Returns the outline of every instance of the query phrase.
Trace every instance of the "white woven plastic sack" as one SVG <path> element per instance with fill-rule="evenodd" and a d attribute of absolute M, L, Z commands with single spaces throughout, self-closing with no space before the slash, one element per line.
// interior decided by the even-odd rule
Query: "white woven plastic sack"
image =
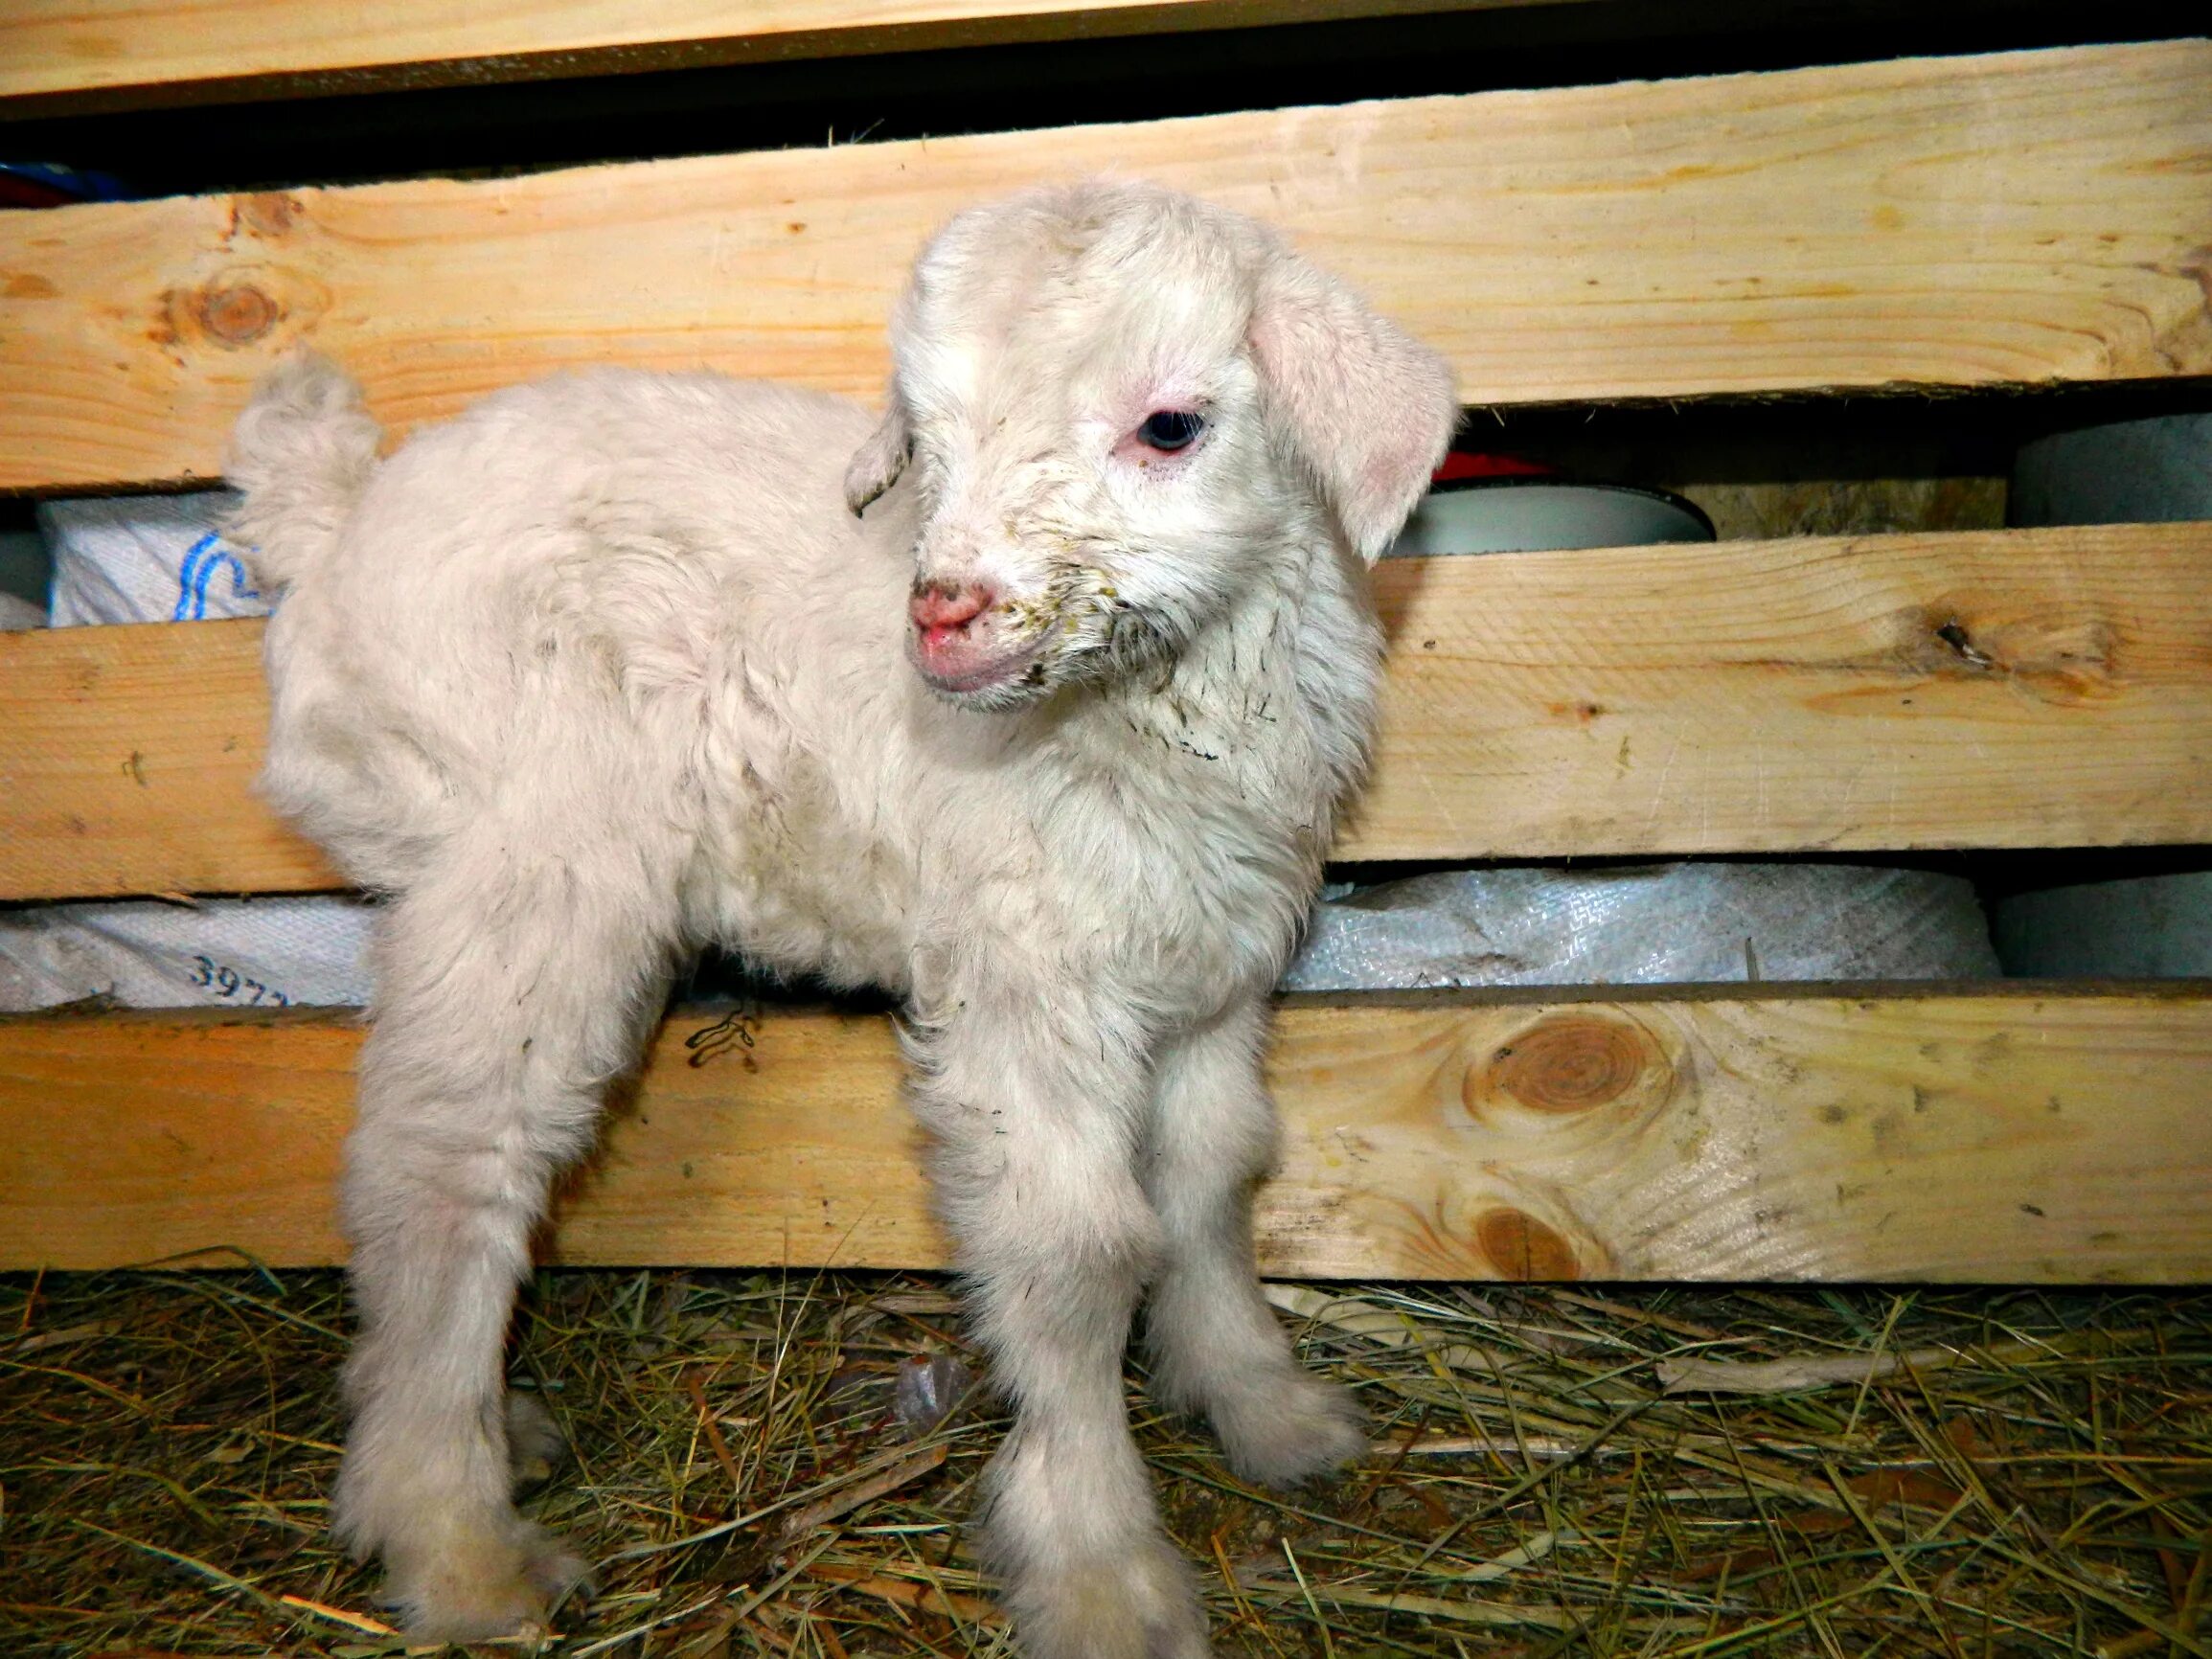
<path fill-rule="evenodd" d="M 51 619 L 53 626 L 166 622 L 266 615 L 270 605 L 255 586 L 242 552 L 222 538 L 218 527 L 238 499 L 232 490 L 212 490 L 178 496 L 81 499 L 42 503 L 36 512 L 53 562 Z"/>
<path fill-rule="evenodd" d="M 1316 907 L 1304 945 L 1282 982 L 1287 990 L 1331 990 L 1427 987 L 1995 977 L 1999 970 L 1982 910 L 1969 881 L 1919 872 L 1820 865 L 1677 863 L 1592 872 L 1540 868 L 1505 868 L 1422 875 L 1364 889 L 1336 890 Z"/>
<path fill-rule="evenodd" d="M 370 905 L 361 900 L 330 895 L 218 900 L 194 906 L 152 901 L 48 905 L 0 912 L 0 1012 L 22 1012 L 99 995 L 127 1007 L 227 1006 L 231 1007 L 358 1006 L 368 999 L 366 947 Z"/>
<path fill-rule="evenodd" d="M 356 1005 L 366 1001 L 370 982 L 364 958 L 368 911 L 361 901 L 332 895 L 206 901 L 195 906 L 145 902 L 48 905 L 0 912 L 0 1011 L 22 1011 L 102 995 L 128 1007 Z M 237 499 L 229 490 L 175 496 L 56 500 L 37 509 L 53 567 L 51 624 L 56 626 L 186 621 L 267 614 L 240 552 L 217 529 Z"/>

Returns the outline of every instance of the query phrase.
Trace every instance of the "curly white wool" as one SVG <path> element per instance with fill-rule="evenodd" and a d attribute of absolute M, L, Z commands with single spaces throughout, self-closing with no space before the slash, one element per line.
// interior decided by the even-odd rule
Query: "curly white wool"
<path fill-rule="evenodd" d="M 985 1536 L 1036 1659 L 1160 1659 L 1208 1650 L 1191 1577 L 1161 1530 L 1123 1414 L 1119 1362 L 1141 1292 L 1157 1381 L 1171 1402 L 1208 1414 L 1242 1473 L 1289 1483 L 1340 1464 L 1362 1444 L 1351 1403 L 1297 1367 L 1254 1282 L 1247 1198 L 1275 1140 L 1260 1069 L 1266 1006 L 1371 734 L 1380 640 L 1358 566 L 1383 549 L 1422 492 L 1457 414 L 1448 369 L 1249 219 L 1152 187 L 1097 183 L 1035 192 L 960 216 L 925 249 L 894 323 L 896 372 L 882 422 L 835 398 L 705 375 L 591 373 L 500 393 L 377 462 L 378 433 L 350 380 L 311 359 L 275 375 L 239 424 L 230 466 L 262 578 L 287 590 L 267 635 L 274 715 L 266 791 L 362 884 L 390 894 L 376 940 L 376 995 L 343 1194 L 363 1329 L 347 1378 L 355 1417 L 335 1504 L 340 1533 L 383 1558 L 413 1634 L 489 1635 L 536 1619 L 582 1568 L 511 1508 L 500 1344 L 553 1175 L 586 1148 L 605 1083 L 632 1065 L 680 954 L 716 940 L 766 963 L 890 988 L 908 999 L 913 1106 L 933 1136 L 935 1189 L 1016 1427 L 992 1469 Z M 1140 430 L 1160 410 L 1198 416 L 1198 441 L 1164 451 Z"/>

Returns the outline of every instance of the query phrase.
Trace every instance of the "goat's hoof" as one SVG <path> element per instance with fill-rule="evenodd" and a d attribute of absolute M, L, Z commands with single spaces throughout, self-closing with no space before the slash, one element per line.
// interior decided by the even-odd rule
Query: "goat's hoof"
<path fill-rule="evenodd" d="M 1337 1471 L 1363 1455 L 1369 1444 L 1364 1416 L 1349 1390 L 1292 1366 L 1269 1373 L 1258 1386 L 1239 1390 L 1233 1398 L 1217 1400 L 1210 1415 L 1231 1469 L 1242 1479 L 1275 1489 L 1288 1489 Z"/>
<path fill-rule="evenodd" d="M 564 1548 L 553 1534 L 518 1520 L 503 1532 L 472 1539 L 449 1540 L 434 1555 L 393 1552 L 382 1600 L 396 1611 L 406 1638 L 418 1642 L 467 1642 L 543 1633 L 555 1607 L 574 1591 L 589 1589 L 588 1564 Z"/>
<path fill-rule="evenodd" d="M 519 1492 L 545 1483 L 563 1461 L 567 1451 L 566 1440 L 542 1402 L 535 1395 L 510 1392 L 507 1398 L 507 1443 L 512 1489 Z"/>
<path fill-rule="evenodd" d="M 1136 1544 L 1123 1556 L 1081 1562 L 1062 1569 L 1026 1572 L 1007 1591 L 1024 1659 L 1211 1659 L 1206 1623 L 1188 1566 L 1165 1539 Z"/>

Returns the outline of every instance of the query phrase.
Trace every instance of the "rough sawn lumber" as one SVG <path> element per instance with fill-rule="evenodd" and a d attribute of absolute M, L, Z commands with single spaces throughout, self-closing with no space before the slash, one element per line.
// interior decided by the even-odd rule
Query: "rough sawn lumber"
<path fill-rule="evenodd" d="M 1436 993 L 1296 1003 L 1282 1011 L 1271 1071 L 1288 1125 L 1284 1170 L 1263 1192 L 1259 1222 L 1267 1272 L 1319 1277 L 2174 1282 L 2212 1278 L 2212 987 L 2178 989 L 1725 988 L 1597 998 Z M 349 1119 L 358 1033 L 343 1015 L 194 1011 L 0 1019 L 0 1268 L 95 1267 L 217 1250 L 281 1264 L 337 1261 L 331 1189 Z M 946 1249 L 928 1216 L 891 1026 L 883 1018 L 759 1010 L 679 1013 L 661 1032 L 632 1100 L 614 1117 L 604 1150 L 564 1199 L 551 1250 L 562 1262 L 942 1266 Z"/>

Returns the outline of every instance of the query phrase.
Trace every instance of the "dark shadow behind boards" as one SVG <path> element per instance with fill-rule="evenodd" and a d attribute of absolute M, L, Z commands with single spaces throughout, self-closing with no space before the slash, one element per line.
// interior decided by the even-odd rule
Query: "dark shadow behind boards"
<path fill-rule="evenodd" d="M 2098 8 L 1962 0 L 1937 7 L 1878 0 L 1578 0 L 1380 19 L 682 69 L 479 85 L 375 87 L 372 77 L 337 74 L 265 87 L 177 107 L 9 121 L 0 107 L 0 155 L 113 171 L 147 195 L 522 170 L 597 162 L 1135 120 L 1348 101 L 1790 68 L 1893 57 L 2155 38 L 2177 33 L 2167 11 L 2132 2 Z"/>

